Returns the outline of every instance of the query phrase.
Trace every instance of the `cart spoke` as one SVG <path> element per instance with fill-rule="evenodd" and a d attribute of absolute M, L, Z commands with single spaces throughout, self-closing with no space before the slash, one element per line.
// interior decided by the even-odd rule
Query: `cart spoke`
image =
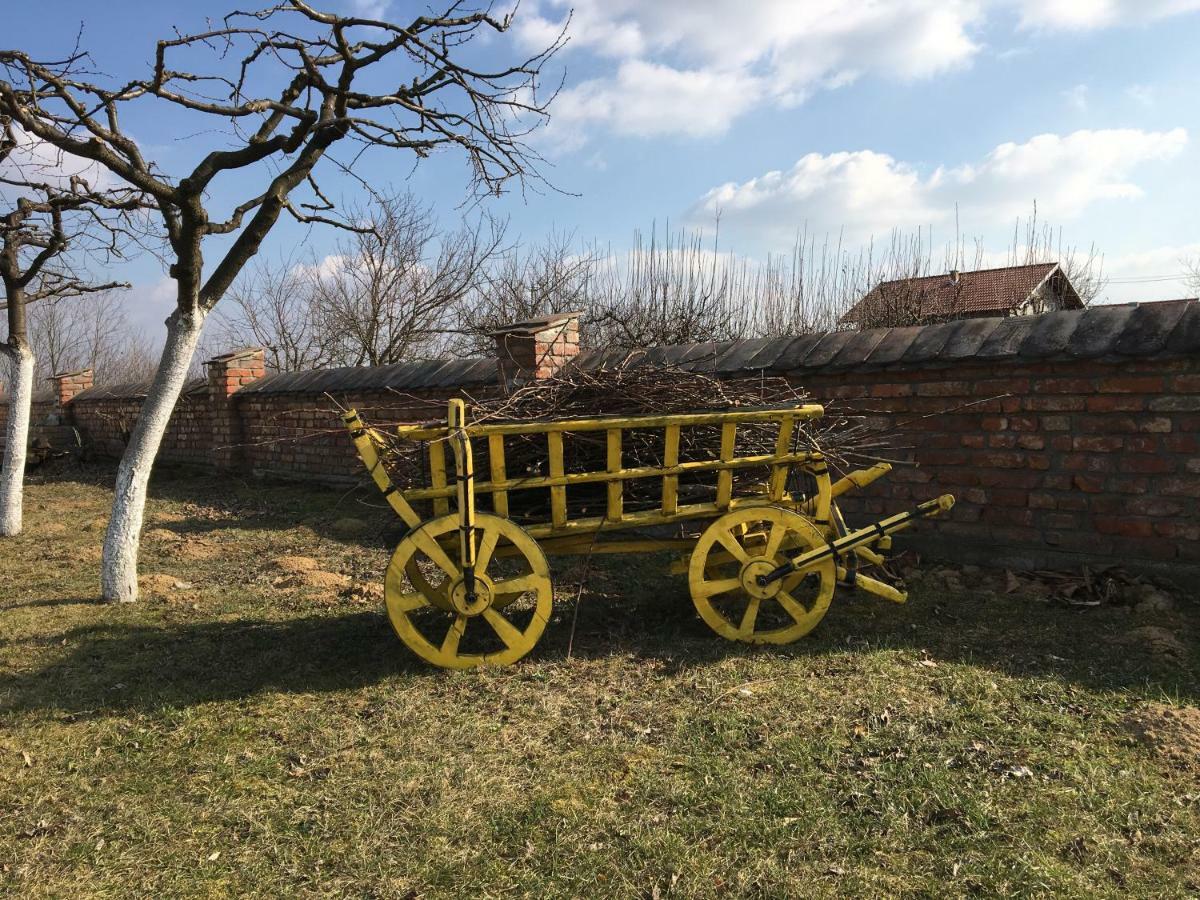
<path fill-rule="evenodd" d="M 723 530 L 719 530 L 716 535 L 717 540 L 722 544 L 737 561 L 743 564 L 749 560 L 748 555 L 735 536 L 730 532 Z"/>
<path fill-rule="evenodd" d="M 810 613 L 786 591 L 781 591 L 774 597 L 797 622 L 803 622 Z"/>
<path fill-rule="evenodd" d="M 412 538 L 417 547 L 451 578 L 456 579 L 461 576 L 458 568 L 434 538 L 420 530 L 412 533 Z"/>
<path fill-rule="evenodd" d="M 424 595 L 417 592 L 397 596 L 390 600 L 390 604 L 398 610 L 402 612 L 409 612 L 420 608 L 426 606 L 428 602 Z"/>
<path fill-rule="evenodd" d="M 784 536 L 787 530 L 786 525 L 780 521 L 772 524 L 769 531 L 767 543 L 763 554 L 768 560 L 773 560 L 778 552 Z"/>
<path fill-rule="evenodd" d="M 724 578 L 726 579 L 707 580 L 696 586 L 693 593 L 700 598 L 707 598 L 739 588 L 741 583 L 739 578 Z"/>
<path fill-rule="evenodd" d="M 483 616 L 507 647 L 514 649 L 521 645 L 524 637 L 523 633 L 501 614 L 494 609 L 489 607 L 483 611 Z"/>
<path fill-rule="evenodd" d="M 455 656 L 458 652 L 458 647 L 466 627 L 467 621 L 467 617 L 463 615 L 457 615 L 447 632 L 441 646 L 441 652 L 448 656 Z"/>
<path fill-rule="evenodd" d="M 498 542 L 500 534 L 498 529 L 485 530 L 478 546 L 475 565 L 476 571 L 482 573 L 486 571 Z"/>
<path fill-rule="evenodd" d="M 739 633 L 743 638 L 748 637 L 753 634 L 755 622 L 759 611 L 761 600 L 757 597 L 751 597 L 739 626 Z"/>
<path fill-rule="evenodd" d="M 538 591 L 545 585 L 547 580 L 544 575 L 535 572 L 532 572 L 494 583 L 494 594 L 503 595 L 519 594 L 528 591 Z"/>

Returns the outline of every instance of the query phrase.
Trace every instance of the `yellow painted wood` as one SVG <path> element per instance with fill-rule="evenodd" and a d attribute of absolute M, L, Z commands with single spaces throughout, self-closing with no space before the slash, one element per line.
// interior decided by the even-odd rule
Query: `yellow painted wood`
<path fill-rule="evenodd" d="M 507 481 L 504 442 L 504 436 L 500 434 L 492 434 L 488 436 L 491 484 L 500 485 Z M 507 516 L 509 512 L 508 496 L 507 491 L 502 487 L 497 487 L 492 491 L 493 497 L 493 509 L 496 515 Z M 482 490 L 483 484 L 477 486 L 477 490 Z"/>
<path fill-rule="evenodd" d="M 428 521 L 402 539 L 392 557 L 385 578 L 385 600 L 390 622 L 399 638 L 422 658 L 440 667 L 462 669 L 485 665 L 505 665 L 515 662 L 531 650 L 544 631 L 552 610 L 553 591 L 547 559 L 535 541 L 513 521 L 482 512 L 475 520 L 481 547 L 496 547 L 501 538 L 523 558 L 526 573 L 509 579 L 492 578 L 494 554 L 479 554 L 479 600 L 473 608 L 455 607 L 462 595 L 460 574 L 458 581 L 447 573 L 447 591 L 428 597 L 408 580 L 407 572 L 432 563 L 442 569 L 448 562 L 440 547 L 453 539 L 461 524 L 458 515 L 449 515 Z M 506 614 L 506 604 L 523 595 L 531 595 L 535 610 L 523 628 Z M 482 632 L 483 640 L 494 649 L 479 653 L 460 652 L 460 639 L 468 632 Z M 423 617 L 420 630 L 412 614 L 442 619 L 445 629 L 441 640 L 428 638 L 434 623 Z M 449 609 L 443 606 L 449 597 Z"/>
<path fill-rule="evenodd" d="M 379 489 L 383 492 L 388 503 L 409 528 L 414 528 L 421 523 L 420 517 L 402 493 L 392 489 L 393 485 L 380 459 L 379 450 L 383 443 L 381 436 L 373 430 L 366 428 L 356 410 L 350 410 L 343 418 L 361 460 Z"/>
<path fill-rule="evenodd" d="M 675 424 L 665 426 L 664 441 L 663 472 L 675 471 L 679 463 L 680 425 Z M 662 510 L 664 514 L 669 516 L 674 515 L 677 508 L 678 498 L 678 486 L 679 478 L 677 474 L 667 474 L 663 476 L 662 489 Z"/>
<path fill-rule="evenodd" d="M 477 493 L 490 493 L 500 490 L 508 491 L 549 488 L 555 486 L 571 486 L 581 484 L 658 477 L 677 476 L 681 474 L 767 466 L 777 461 L 775 454 L 763 454 L 732 459 L 728 461 L 715 460 L 690 461 L 667 467 L 643 467 L 624 469 L 617 473 L 601 472 L 572 473 L 555 477 L 545 476 L 534 476 L 510 478 L 498 484 L 493 482 L 478 482 L 475 487 Z M 452 485 L 441 488 L 427 488 L 407 491 L 406 496 L 413 501 L 452 496 L 456 490 Z M 785 456 L 780 462 L 787 463 L 805 463 L 811 459 L 812 454 L 806 451 Z"/>
<path fill-rule="evenodd" d="M 723 510 L 729 508 L 732 492 L 732 479 L 733 473 L 728 464 L 734 460 L 737 422 L 727 420 L 722 423 L 720 450 L 720 462 L 726 465 L 719 467 L 718 472 L 716 503 L 717 507 Z"/>
<path fill-rule="evenodd" d="M 429 497 L 433 500 L 433 510 L 435 516 L 442 516 L 448 514 L 449 510 L 448 497 L 453 495 L 457 489 L 453 487 L 448 487 L 444 447 L 447 435 L 444 431 L 438 438 L 430 440 L 428 446 L 430 469 L 430 480 L 433 490 Z M 408 497 L 413 500 L 423 499 L 414 492 L 406 492 Z"/>
<path fill-rule="evenodd" d="M 689 590 L 698 613 L 713 630 L 729 639 L 752 643 L 787 644 L 810 632 L 826 613 L 836 588 L 836 564 L 831 554 L 805 572 L 817 576 L 816 591 L 806 607 L 794 594 L 803 579 L 792 577 L 760 587 L 755 580 L 788 560 L 786 548 L 809 549 L 811 553 L 827 547 L 824 534 L 811 521 L 796 513 L 774 505 L 729 512 L 712 522 L 696 543 L 688 565 Z M 779 627 L 757 628 L 758 615 L 771 603 L 786 611 L 792 622 Z"/>
<path fill-rule="evenodd" d="M 820 404 L 799 404 L 774 406 L 743 410 L 688 414 L 677 414 L 595 418 L 533 422 L 469 425 L 467 431 L 472 436 L 481 436 L 496 433 L 508 435 L 571 431 L 576 432 L 605 431 L 612 427 L 631 428 L 654 428 L 675 425 L 681 426 L 716 425 L 728 422 L 740 423 L 777 421 L 784 412 L 800 419 L 820 418 L 825 412 Z M 445 435 L 445 427 L 413 426 L 399 426 L 396 431 L 400 436 L 414 440 L 429 440 Z"/>
<path fill-rule="evenodd" d="M 768 490 L 769 497 L 774 501 L 779 501 L 784 493 L 789 466 L 783 463 L 778 463 L 772 466 Z M 786 415 L 782 418 L 776 444 L 776 457 L 781 458 L 788 455 L 794 430 L 795 418 L 790 415 Z"/>
<path fill-rule="evenodd" d="M 610 428 L 606 433 L 607 447 L 607 474 L 617 477 L 607 483 L 607 520 L 618 523 L 622 518 L 623 512 L 622 448 L 622 430 L 618 428 Z"/>
<path fill-rule="evenodd" d="M 450 441 L 453 451 L 455 465 L 456 499 L 460 524 L 460 562 L 464 570 L 471 574 L 475 565 L 476 546 L 475 525 L 475 496 L 473 454 L 470 439 L 465 431 L 466 419 L 465 403 L 460 399 L 451 399 L 448 403 L 448 420 L 450 428 Z"/>
<path fill-rule="evenodd" d="M 563 440 L 563 434 L 561 430 L 547 432 L 550 478 L 559 479 L 564 479 Z M 563 526 L 567 521 L 566 480 L 554 484 L 550 489 L 551 499 L 551 521 L 554 526 Z"/>

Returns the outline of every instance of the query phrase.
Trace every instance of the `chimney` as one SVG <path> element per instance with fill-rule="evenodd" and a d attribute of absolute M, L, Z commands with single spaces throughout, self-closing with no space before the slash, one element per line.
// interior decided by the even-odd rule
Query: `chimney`
<path fill-rule="evenodd" d="M 67 406 L 77 395 L 92 387 L 94 382 L 94 372 L 91 368 L 74 372 L 58 373 L 53 375 L 48 379 L 54 383 L 55 398 L 60 409 Z"/>
<path fill-rule="evenodd" d="M 566 312 L 508 325 L 491 332 L 497 343 L 497 357 L 501 381 L 504 385 L 552 377 L 579 353 L 579 320 L 582 312 Z"/>
<path fill-rule="evenodd" d="M 234 395 L 242 387 L 265 376 L 265 352 L 263 348 L 248 347 L 237 349 L 215 357 L 206 362 L 209 400 L 210 448 L 210 462 L 219 470 L 233 469 L 241 463 L 243 458 L 243 437 L 241 420 L 236 409 Z"/>

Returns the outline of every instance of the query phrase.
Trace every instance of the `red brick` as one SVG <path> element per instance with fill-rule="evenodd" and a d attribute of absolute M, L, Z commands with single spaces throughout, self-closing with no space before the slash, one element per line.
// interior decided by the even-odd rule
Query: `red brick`
<path fill-rule="evenodd" d="M 967 396 L 971 394 L 971 383 L 964 381 L 949 381 L 947 382 L 933 382 L 918 384 L 916 392 L 918 396 L 937 397 L 950 397 Z"/>
<path fill-rule="evenodd" d="M 1007 429 L 1009 420 L 1005 417 L 987 416 L 982 419 L 980 425 L 984 431 L 1002 431 Z"/>
<path fill-rule="evenodd" d="M 961 444 L 963 447 L 979 449 L 985 447 L 985 436 L 977 434 L 965 434 L 961 436 Z"/>
<path fill-rule="evenodd" d="M 1073 449 L 1079 451 L 1088 451 L 1109 453 L 1118 450 L 1123 446 L 1124 440 L 1120 436 L 1096 435 L 1086 435 L 1073 438 Z"/>
<path fill-rule="evenodd" d="M 1200 478 L 1168 478 L 1162 480 L 1159 487 L 1161 493 L 1168 496 L 1178 496 L 1194 498 L 1200 498 Z"/>
<path fill-rule="evenodd" d="M 1072 471 L 1099 472 L 1111 471 L 1114 465 L 1111 459 L 1105 456 L 1098 456 L 1082 453 L 1064 454 L 1059 464 L 1062 468 Z"/>
<path fill-rule="evenodd" d="M 1070 429 L 1071 425 L 1070 417 L 1066 416 L 1040 416 L 1040 426 L 1043 431 L 1066 431 Z"/>
<path fill-rule="evenodd" d="M 1034 434 L 1021 434 L 1017 440 L 1017 445 L 1023 449 L 1030 450 L 1041 450 L 1045 448 L 1045 438 L 1040 435 Z"/>
<path fill-rule="evenodd" d="M 1089 493 L 1098 493 L 1102 491 L 1104 487 L 1104 482 L 1103 478 L 1095 476 L 1078 474 L 1072 477 L 1072 485 L 1077 489 Z"/>
<path fill-rule="evenodd" d="M 1180 393 L 1196 393 L 1200 392 L 1200 374 L 1188 374 L 1177 376 L 1171 379 L 1171 390 Z"/>
<path fill-rule="evenodd" d="M 1101 395 L 1087 398 L 1086 403 L 1086 409 L 1090 412 L 1142 411 L 1145 407 L 1146 402 L 1144 397 L 1133 395 Z"/>
<path fill-rule="evenodd" d="M 912 396 L 914 392 L 914 387 L 910 384 L 890 384 L 884 383 L 872 385 L 870 389 L 870 396 L 879 398 L 892 397 L 905 397 Z"/>
<path fill-rule="evenodd" d="M 1164 378 L 1160 376 L 1141 376 L 1124 375 L 1100 379 L 1099 388 L 1101 393 L 1126 393 L 1155 394 L 1161 392 L 1164 386 Z"/>
<path fill-rule="evenodd" d="M 1071 411 L 1081 411 L 1084 407 L 1084 400 L 1080 397 L 1049 395 L 1051 396 L 1032 396 L 1024 398 L 1024 406 L 1025 410 L 1058 412 Z"/>
<path fill-rule="evenodd" d="M 1088 379 L 1078 378 L 1050 378 L 1035 380 L 1033 388 L 1034 392 L 1043 393 L 1089 394 L 1095 392 L 1096 388 L 1094 382 Z"/>
<path fill-rule="evenodd" d="M 1185 453 L 1196 453 L 1200 452 L 1200 441 L 1195 434 L 1173 434 L 1162 439 L 1164 448 L 1167 452 Z"/>
<path fill-rule="evenodd" d="M 1175 462 L 1169 457 L 1150 455 L 1123 455 L 1120 461 L 1120 466 L 1123 471 L 1136 473 L 1151 474 L 1169 473 L 1175 470 Z"/>
<path fill-rule="evenodd" d="M 1154 533 L 1153 524 L 1148 520 L 1126 516 L 1094 516 L 1092 520 L 1094 528 L 1100 533 L 1128 537 L 1152 537 Z"/>
<path fill-rule="evenodd" d="M 988 447 L 996 449 L 1012 449 L 1016 447 L 1017 443 L 1017 436 L 1013 434 L 1005 433 L 991 435 L 988 441 Z"/>

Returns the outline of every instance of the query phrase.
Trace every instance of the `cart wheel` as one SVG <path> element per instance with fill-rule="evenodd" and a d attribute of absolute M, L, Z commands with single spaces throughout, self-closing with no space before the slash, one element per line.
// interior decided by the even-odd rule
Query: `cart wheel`
<path fill-rule="evenodd" d="M 693 551 L 689 566 L 689 585 L 694 604 L 704 621 L 717 633 L 729 639 L 753 643 L 790 643 L 811 631 L 826 613 L 836 587 L 836 564 L 832 556 L 804 572 L 761 586 L 756 580 L 787 560 L 788 556 L 827 544 L 820 530 L 802 515 L 777 507 L 756 507 L 730 512 L 713 522 L 702 534 Z"/>
<path fill-rule="evenodd" d="M 553 595 L 548 563 L 540 546 L 519 526 L 505 518 L 481 513 L 476 515 L 476 556 L 474 597 L 470 596 L 456 553 L 443 548 L 438 540 L 458 537 L 459 518 L 451 514 L 425 523 L 404 537 L 394 552 L 386 574 L 385 595 L 388 614 L 396 634 L 415 652 L 430 663 L 447 668 L 469 668 L 485 664 L 505 665 L 525 656 L 538 641 L 550 617 Z"/>

